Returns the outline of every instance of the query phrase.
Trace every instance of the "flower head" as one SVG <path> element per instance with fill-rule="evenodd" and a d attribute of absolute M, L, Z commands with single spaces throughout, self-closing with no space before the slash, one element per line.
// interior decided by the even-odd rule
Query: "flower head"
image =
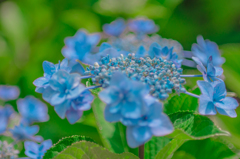
<path fill-rule="evenodd" d="M 0 127 L 0 134 L 4 133 L 6 130 L 10 117 L 13 113 L 14 111 L 12 107 L 13 106 L 7 105 L 3 107 L 1 105 L 0 108 L 0 124 L 1 122 Z"/>
<path fill-rule="evenodd" d="M 124 19 L 120 18 L 117 19 L 109 24 L 105 24 L 103 27 L 104 32 L 109 35 L 118 37 L 119 36 L 120 36 L 123 31 L 124 31 L 126 27 Z"/>
<path fill-rule="evenodd" d="M 34 122 L 44 122 L 48 120 L 49 118 L 48 113 L 47 115 L 48 110 L 47 106 L 44 103 L 32 96 L 28 96 L 23 99 L 19 99 L 17 102 L 18 108 L 19 113 L 22 115 L 22 122 L 26 124 L 32 124 Z"/>
<path fill-rule="evenodd" d="M 12 132 L 13 138 L 15 138 L 17 140 L 31 140 L 39 142 L 41 142 L 43 138 L 40 136 L 34 136 L 39 130 L 39 126 L 36 125 L 32 126 L 26 126 L 21 123 L 19 126 L 16 126 L 12 129 L 10 129 L 11 134 Z"/>
<path fill-rule="evenodd" d="M 157 32 L 159 30 L 158 26 L 154 23 L 154 21 L 148 19 L 142 18 L 138 18 L 136 19 L 130 20 L 128 24 L 128 26 L 130 30 L 139 34 L 149 34 Z"/>
<path fill-rule="evenodd" d="M 37 79 L 32 83 L 36 86 L 37 86 L 36 91 L 36 92 L 40 93 L 44 93 L 43 92 L 46 88 L 47 87 L 49 86 L 49 81 L 54 73 L 58 72 L 60 70 L 66 70 L 64 71 L 69 72 L 71 71 L 71 67 L 67 66 L 69 65 L 68 63 L 68 59 L 64 59 L 64 61 L 63 59 L 61 63 L 60 60 L 58 64 L 54 64 L 50 62 L 46 61 L 43 62 L 44 77 L 41 77 Z"/>
<path fill-rule="evenodd" d="M 162 112 L 162 104 L 158 102 L 155 102 L 149 106 L 148 112 L 138 119 L 137 124 L 129 126 L 127 126 L 127 141 L 129 146 L 133 148 L 137 147 L 143 144 L 149 140 L 150 140 L 153 135 L 156 136 L 163 136 L 172 133 L 174 128 L 168 116 L 163 113 Z"/>
<path fill-rule="evenodd" d="M 223 73 L 223 69 L 220 67 L 214 66 L 213 64 L 213 60 L 212 56 L 210 56 L 207 63 L 207 69 L 203 66 L 202 62 L 196 57 L 192 57 L 192 58 L 197 64 L 197 68 L 203 75 L 204 80 L 210 82 L 220 79 L 216 77 L 218 77 L 222 75 Z"/>
<path fill-rule="evenodd" d="M 198 36 L 197 39 L 197 44 L 193 44 L 191 49 L 194 56 L 200 59 L 204 66 L 207 66 L 207 63 L 210 56 L 214 57 L 213 58 L 213 65 L 218 67 L 222 65 L 225 61 L 225 60 L 222 56 L 221 58 L 221 54 L 217 44 L 209 40 L 204 40 L 202 36 Z"/>
<path fill-rule="evenodd" d="M 215 81 L 210 83 L 205 81 L 197 81 L 198 85 L 202 93 L 202 94 L 199 99 L 200 104 L 199 109 L 199 113 L 205 115 L 214 115 L 218 112 L 217 111 L 221 114 L 226 115 L 232 117 L 236 117 L 237 115 L 235 111 L 235 110 L 238 106 L 239 105 L 236 99 L 230 97 L 226 97 L 226 90 L 225 85 L 223 81 Z"/>
<path fill-rule="evenodd" d="M 0 85 L 0 100 L 8 101 L 9 100 L 13 100 L 17 99 L 20 93 L 19 88 L 16 86 L 10 86 L 4 85 Z"/>
<path fill-rule="evenodd" d="M 34 143 L 36 142 L 29 141 L 25 141 L 24 144 L 25 150 L 25 154 L 29 157 L 33 159 L 39 159 L 43 157 L 46 152 L 52 145 L 52 141 L 50 140 L 46 140 L 44 141 L 40 144 Z"/>
<path fill-rule="evenodd" d="M 49 87 L 46 88 L 43 93 L 43 99 L 50 103 L 52 106 L 57 105 L 62 103 L 69 99 L 73 99 L 78 97 L 85 89 L 85 88 L 81 83 L 80 85 L 80 80 L 81 78 L 79 74 L 69 74 L 68 72 L 61 70 L 59 71 L 53 75 L 49 82 Z"/>

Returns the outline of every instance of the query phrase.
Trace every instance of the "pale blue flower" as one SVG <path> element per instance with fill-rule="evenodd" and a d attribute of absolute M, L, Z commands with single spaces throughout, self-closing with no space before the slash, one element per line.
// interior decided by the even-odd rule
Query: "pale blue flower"
<path fill-rule="evenodd" d="M 213 65 L 218 67 L 222 65 L 225 61 L 225 60 L 222 56 L 221 58 L 221 53 L 219 49 L 217 44 L 216 43 L 209 40 L 204 40 L 202 36 L 198 36 L 197 39 L 197 44 L 193 44 L 191 50 L 194 56 L 200 59 L 204 66 L 207 66 L 207 63 L 210 56 L 214 57 L 213 58 Z"/>
<path fill-rule="evenodd" d="M 44 122 L 49 120 L 48 111 L 48 109 L 46 105 L 42 102 L 36 98 L 32 96 L 28 96 L 23 99 L 19 99 L 17 102 L 18 110 L 19 112 L 22 116 L 22 122 L 26 124 L 31 124 L 34 122 Z"/>
<path fill-rule="evenodd" d="M 20 91 L 18 87 L 16 86 L 0 85 L 0 100 L 9 101 L 9 100 L 13 100 L 17 99 L 20 93 Z"/>
<path fill-rule="evenodd" d="M 109 24 L 105 24 L 103 27 L 103 31 L 107 34 L 111 36 L 116 36 L 116 37 L 120 36 L 125 29 L 126 27 L 124 19 L 120 18 L 117 19 Z"/>
<path fill-rule="evenodd" d="M 36 125 L 32 126 L 27 126 L 21 123 L 19 124 L 21 125 L 16 126 L 12 129 L 10 129 L 10 131 L 12 134 L 14 139 L 19 140 L 32 140 L 38 142 L 40 142 L 44 139 L 40 136 L 34 136 L 39 130 L 39 126 Z"/>
<path fill-rule="evenodd" d="M 5 132 L 8 125 L 9 120 L 11 115 L 12 115 L 14 111 L 11 105 L 5 105 L 4 107 L 0 106 L 0 134 L 4 133 Z"/>
<path fill-rule="evenodd" d="M 149 34 L 157 32 L 159 29 L 159 27 L 155 24 L 153 20 L 151 20 L 143 18 L 139 18 L 131 20 L 130 20 L 128 24 L 128 26 L 130 30 L 139 34 Z"/>
<path fill-rule="evenodd" d="M 49 87 L 46 88 L 43 93 L 43 99 L 50 103 L 52 106 L 58 105 L 66 101 L 66 100 L 73 99 L 77 98 L 85 89 L 85 87 L 81 84 L 80 83 L 81 77 L 80 75 L 75 73 L 73 74 L 69 74 L 68 72 L 61 70 L 53 74 L 53 75 L 49 82 Z"/>
<path fill-rule="evenodd" d="M 173 132 L 173 126 L 169 118 L 166 114 L 162 113 L 162 104 L 158 102 L 154 102 L 156 103 L 151 104 L 148 109 L 148 112 L 139 119 L 138 120 L 136 125 L 128 126 L 127 127 L 127 140 L 128 144 L 131 148 L 135 148 L 145 143 L 149 140 L 150 140 L 152 136 L 164 136 Z"/>
<path fill-rule="evenodd" d="M 199 113 L 205 115 L 216 115 L 217 111 L 218 112 L 221 114 L 226 115 L 232 117 L 236 117 L 237 115 L 235 111 L 239 104 L 238 104 L 237 100 L 231 97 L 226 97 L 227 94 L 224 82 L 222 81 L 215 81 L 210 83 L 205 81 L 197 81 L 198 85 L 202 93 L 199 99 Z"/>
<path fill-rule="evenodd" d="M 220 77 L 223 73 L 223 69 L 221 67 L 217 67 L 213 65 L 213 60 L 212 56 L 210 56 L 207 63 L 207 70 L 200 60 L 196 57 L 192 57 L 192 58 L 197 64 L 197 68 L 203 75 L 203 77 L 205 81 L 212 82 L 216 80 L 222 80 L 217 77 Z"/>
<path fill-rule="evenodd" d="M 35 91 L 39 93 L 43 93 L 43 92 L 49 85 L 49 81 L 54 73 L 58 72 L 60 70 L 66 70 L 64 71 L 69 72 L 71 71 L 71 67 L 69 67 L 68 59 L 64 59 L 64 61 L 63 59 L 61 63 L 60 60 L 58 64 L 54 64 L 50 62 L 46 61 L 43 62 L 44 77 L 41 77 L 37 79 L 32 83 L 36 86 L 37 86 L 36 90 Z"/>
<path fill-rule="evenodd" d="M 40 144 L 34 143 L 36 142 L 29 141 L 25 141 L 24 144 L 25 150 L 25 154 L 32 159 L 41 159 L 44 155 L 48 149 L 50 149 L 52 145 L 52 141 L 49 139 L 44 141 Z"/>

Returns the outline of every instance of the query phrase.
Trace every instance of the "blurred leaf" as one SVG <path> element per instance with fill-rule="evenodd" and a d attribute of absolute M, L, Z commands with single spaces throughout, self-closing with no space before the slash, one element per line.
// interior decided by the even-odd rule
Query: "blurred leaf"
<path fill-rule="evenodd" d="M 101 90 L 101 86 L 100 88 L 90 89 L 90 90 L 94 95 L 98 95 L 98 94 Z M 94 86 L 91 79 L 89 78 L 87 82 L 86 81 L 86 85 L 87 87 Z"/>
<path fill-rule="evenodd" d="M 43 159 L 47 159 L 55 157 L 57 155 L 69 146 L 73 144 L 74 143 L 81 141 L 87 141 L 94 142 L 91 138 L 83 136 L 74 135 L 74 136 L 67 137 L 63 138 L 60 140 L 55 144 L 48 150 L 47 151 L 44 156 Z"/>
<path fill-rule="evenodd" d="M 132 154 L 127 152 L 120 154 L 115 154 L 104 148 L 94 143 L 89 142 L 85 141 L 81 141 L 76 143 L 75 143 L 70 146 L 54 158 L 55 159 L 85 159 L 89 158 L 94 159 L 103 159 L 107 158 L 112 159 L 138 159 L 138 157 Z"/>

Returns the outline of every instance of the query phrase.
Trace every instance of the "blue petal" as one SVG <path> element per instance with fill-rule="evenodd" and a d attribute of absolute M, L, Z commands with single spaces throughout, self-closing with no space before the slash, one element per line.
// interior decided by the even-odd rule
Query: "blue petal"
<path fill-rule="evenodd" d="M 44 73 L 51 75 L 55 72 L 56 69 L 54 64 L 50 62 L 46 61 L 43 62 L 43 67 Z"/>
<path fill-rule="evenodd" d="M 217 110 L 220 114 L 228 116 L 233 118 L 237 117 L 237 115 L 235 111 L 236 110 L 229 110 L 225 109 L 217 108 Z"/>
<path fill-rule="evenodd" d="M 144 143 L 151 139 L 152 135 L 151 130 L 148 126 L 137 126 L 133 127 L 132 131 L 134 139 L 139 143 Z"/>
<path fill-rule="evenodd" d="M 17 99 L 20 93 L 20 91 L 18 87 L 16 86 L 10 86 L 4 85 L 0 85 L 0 101 L 1 99 L 5 101 Z"/>
<path fill-rule="evenodd" d="M 79 74 L 75 73 L 71 74 L 70 74 L 67 79 L 67 89 L 72 89 L 78 86 L 79 86 L 81 80 L 81 76 Z"/>
<path fill-rule="evenodd" d="M 105 42 L 103 42 L 100 47 L 99 50 L 99 52 L 105 51 L 104 50 L 112 47 L 109 43 Z"/>
<path fill-rule="evenodd" d="M 128 126 L 127 129 L 127 142 L 128 144 L 131 148 L 135 148 L 145 143 L 146 141 L 147 143 L 147 140 L 142 142 L 139 142 L 136 138 L 135 139 L 136 133 L 134 137 L 134 133 L 133 130 L 134 132 L 134 127 L 130 126 Z M 147 138 L 148 140 L 150 139 L 152 135 L 151 136 L 151 132 L 147 131 L 147 133 L 139 136 L 144 136 L 146 140 Z M 149 136 L 150 134 L 150 138 Z"/>
<path fill-rule="evenodd" d="M 51 87 L 54 91 L 63 92 L 65 91 L 65 86 L 62 84 L 58 82 L 60 81 L 52 79 L 49 81 L 50 88 Z"/>
<path fill-rule="evenodd" d="M 53 95 L 57 93 L 57 92 L 52 89 L 51 87 L 47 87 L 43 92 L 42 96 L 44 100 L 50 103 L 51 100 Z"/>
<path fill-rule="evenodd" d="M 200 89 L 202 94 L 205 95 L 207 95 L 211 100 L 213 97 L 214 89 L 212 85 L 209 83 L 205 81 L 197 81 L 197 83 Z"/>
<path fill-rule="evenodd" d="M 212 102 L 210 98 L 209 100 L 209 97 L 205 95 L 201 95 L 199 99 L 199 113 L 205 115 L 216 115 L 216 109 L 215 109 L 213 101 Z"/>
<path fill-rule="evenodd" d="M 66 115 L 67 110 L 70 106 L 70 102 L 68 101 L 66 101 L 60 104 L 55 106 L 54 108 L 56 112 L 59 116 L 60 118 L 64 119 L 65 117 L 65 113 Z"/>
<path fill-rule="evenodd" d="M 207 64 L 207 74 L 210 76 L 215 76 L 216 72 L 215 67 L 213 65 L 212 60 L 212 56 L 210 56 Z"/>
<path fill-rule="evenodd" d="M 77 98 L 82 92 L 86 90 L 86 87 L 83 85 L 81 84 L 76 87 L 76 88 L 69 90 L 69 93 L 66 98 L 69 99 Z"/>
<path fill-rule="evenodd" d="M 219 101 L 226 97 L 227 92 L 226 90 L 225 83 L 222 81 L 216 81 L 211 84 L 214 86 L 214 92 L 213 97 L 214 101 Z"/>
<path fill-rule="evenodd" d="M 135 56 L 137 58 L 144 57 L 146 52 L 146 50 L 142 44 L 138 49 Z"/>
<path fill-rule="evenodd" d="M 43 147 L 42 151 L 45 151 L 51 148 L 52 144 L 52 142 L 49 138 L 49 140 L 46 140 L 41 143 L 41 147 Z"/>
<path fill-rule="evenodd" d="M 36 79 L 33 83 L 35 86 L 40 87 L 47 83 L 48 83 L 49 80 L 44 77 L 39 77 L 41 78 Z"/>
<path fill-rule="evenodd" d="M 126 118 L 134 118 L 132 119 L 140 118 L 142 114 L 142 103 L 140 102 L 135 101 L 131 102 L 126 102 L 126 103 L 122 105 L 121 112 L 122 116 L 124 116 Z"/>
<path fill-rule="evenodd" d="M 65 93 L 57 93 L 53 95 L 50 102 L 52 106 L 53 105 L 57 105 L 62 103 L 66 100 L 66 96 Z"/>
<path fill-rule="evenodd" d="M 25 153 L 28 157 L 33 158 L 37 158 L 38 156 L 39 149 L 39 145 L 37 143 L 30 141 L 25 141 L 24 144 L 25 149 Z"/>
<path fill-rule="evenodd" d="M 78 62 L 75 60 L 70 60 L 69 67 L 71 67 L 71 72 L 69 73 L 78 73 L 82 75 L 84 74 L 85 70 L 83 66 Z"/>
<path fill-rule="evenodd" d="M 221 76 L 223 73 L 223 69 L 220 67 L 214 67 L 215 69 L 215 76 Z"/>
<path fill-rule="evenodd" d="M 109 122 L 116 122 L 120 120 L 121 116 L 121 114 L 117 113 L 111 113 L 110 110 L 111 107 L 107 105 L 105 108 L 104 113 L 105 120 Z"/>
<path fill-rule="evenodd" d="M 160 118 L 161 122 L 162 123 L 157 126 L 156 125 L 152 126 L 154 125 L 151 126 L 151 131 L 154 136 L 164 136 L 169 134 L 173 132 L 174 128 L 168 116 L 164 114 L 161 114 Z"/>
<path fill-rule="evenodd" d="M 229 110 L 230 109 L 236 109 L 237 108 L 239 104 L 236 99 L 235 99 L 231 97 L 227 97 L 225 98 L 221 101 L 215 103 L 215 106 L 218 108 Z"/>
<path fill-rule="evenodd" d="M 80 119 L 83 114 L 83 111 L 79 110 L 75 110 L 72 108 L 71 107 L 68 111 L 67 109 L 66 116 L 70 124 L 74 124 L 75 123 Z"/>
<path fill-rule="evenodd" d="M 201 61 L 196 57 L 192 57 L 192 59 L 196 62 L 198 66 L 197 67 L 200 72 L 204 74 L 206 74 L 206 69 L 203 65 Z"/>

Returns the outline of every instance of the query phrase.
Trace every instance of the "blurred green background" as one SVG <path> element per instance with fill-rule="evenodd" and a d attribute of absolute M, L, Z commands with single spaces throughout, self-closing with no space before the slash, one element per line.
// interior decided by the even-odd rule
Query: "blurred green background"
<path fill-rule="evenodd" d="M 196 42 L 196 37 L 201 34 L 205 38 L 216 42 L 220 47 L 227 62 L 223 65 L 226 85 L 229 91 L 236 93 L 236 97 L 240 97 L 240 0 L 147 0 L 11 0 L 13 1 L 0 0 L 0 84 L 19 85 L 21 92 L 20 97 L 22 98 L 28 95 L 33 95 L 41 99 L 41 95 L 35 92 L 35 87 L 32 83 L 35 79 L 43 75 L 42 64 L 44 60 L 50 61 L 56 63 L 63 58 L 61 50 L 64 45 L 63 41 L 65 37 L 74 35 L 79 28 L 84 28 L 90 32 L 102 32 L 101 26 L 112 21 L 118 17 L 129 18 L 133 18 L 137 16 L 145 16 L 155 21 L 160 27 L 159 34 L 165 38 L 171 38 L 179 41 L 183 46 L 185 50 L 190 50 L 192 44 Z M 96 128 L 96 123 L 91 111 L 87 111 L 81 121 L 74 125 L 70 125 L 67 120 L 60 119 L 56 114 L 52 106 L 48 105 L 49 109 L 50 120 L 45 123 L 40 123 L 40 134 L 46 139 L 52 139 L 54 144 L 62 137 L 73 135 L 85 135 L 90 137 L 100 144 L 102 143 Z M 238 148 L 240 148 L 240 117 L 232 119 L 228 117 L 218 115 L 215 117 L 211 117 L 221 128 L 230 132 L 232 136 L 224 138 L 232 143 Z M 196 73 L 195 69 L 185 68 L 184 73 Z M 187 85 L 192 87 L 196 85 L 196 80 L 189 80 Z M 11 104 L 16 108 L 15 100 Z M 236 111 L 240 116 L 240 107 Z"/>

